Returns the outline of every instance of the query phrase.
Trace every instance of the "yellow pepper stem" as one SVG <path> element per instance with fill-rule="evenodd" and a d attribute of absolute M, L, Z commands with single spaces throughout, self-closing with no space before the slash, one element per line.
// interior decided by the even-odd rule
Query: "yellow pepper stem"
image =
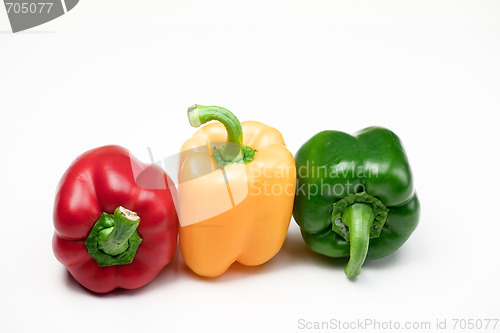
<path fill-rule="evenodd" d="M 210 121 L 215 120 L 221 122 L 227 130 L 227 142 L 219 148 L 215 149 L 212 156 L 218 165 L 223 168 L 231 164 L 240 163 L 242 164 L 250 162 L 253 158 L 256 151 L 242 144 L 243 140 L 243 134 L 241 124 L 234 114 L 225 108 L 217 106 L 204 106 L 195 104 L 188 109 L 187 113 L 190 124 L 194 127 L 198 127 Z"/>

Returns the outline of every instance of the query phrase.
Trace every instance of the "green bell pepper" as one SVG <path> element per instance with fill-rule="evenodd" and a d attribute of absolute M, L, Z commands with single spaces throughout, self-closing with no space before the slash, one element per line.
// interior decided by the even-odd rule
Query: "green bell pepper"
<path fill-rule="evenodd" d="M 366 258 L 374 259 L 386 256 L 394 252 L 407 240 L 418 225 L 420 206 L 414 190 L 411 170 L 403 147 L 398 137 L 390 130 L 378 127 L 369 127 L 352 136 L 339 131 L 324 131 L 315 135 L 300 148 L 296 155 L 297 187 L 293 215 L 300 228 L 304 241 L 311 250 L 329 257 L 351 257 L 345 268 L 346 275 L 351 278 L 360 274 L 362 266 Z"/>

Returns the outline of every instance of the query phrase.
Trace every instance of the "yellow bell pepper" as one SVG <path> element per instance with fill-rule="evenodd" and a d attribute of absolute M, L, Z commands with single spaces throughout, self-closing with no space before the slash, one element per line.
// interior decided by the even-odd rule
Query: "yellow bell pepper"
<path fill-rule="evenodd" d="M 198 127 L 211 120 L 220 121 L 203 127 L 182 145 L 180 157 L 178 196 L 178 208 L 180 225 L 179 238 L 180 248 L 186 265 L 201 276 L 214 277 L 221 275 L 236 261 L 249 266 L 261 265 L 271 259 L 282 247 L 291 220 L 296 182 L 296 174 L 294 158 L 285 146 L 281 133 L 274 128 L 255 121 L 247 121 L 242 123 L 228 110 L 220 107 L 195 105 L 187 110 L 191 126 Z"/>

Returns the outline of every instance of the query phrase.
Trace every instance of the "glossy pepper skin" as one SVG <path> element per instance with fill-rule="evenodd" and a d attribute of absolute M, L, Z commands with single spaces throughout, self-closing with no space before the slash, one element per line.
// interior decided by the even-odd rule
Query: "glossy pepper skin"
<path fill-rule="evenodd" d="M 411 170 L 403 147 L 398 137 L 388 129 L 377 127 L 369 127 L 353 135 L 335 131 L 324 131 L 315 135 L 300 148 L 296 155 L 297 175 L 297 189 L 293 216 L 300 227 L 304 241 L 311 250 L 329 257 L 351 257 L 344 271 L 349 278 L 359 274 L 365 258 L 380 258 L 392 253 L 405 243 L 417 226 L 419 218 L 419 202 L 414 190 Z"/>
<path fill-rule="evenodd" d="M 151 281 L 172 259 L 177 243 L 178 220 L 173 201 L 171 189 L 175 189 L 166 173 L 160 168 L 143 164 L 122 147 L 116 146 L 105 146 L 85 152 L 75 160 L 63 176 L 58 186 L 54 209 L 54 219 L 55 233 L 53 239 L 53 249 L 56 257 L 82 286 L 96 293 L 106 293 L 116 288 L 133 289 L 141 287 Z"/>
<path fill-rule="evenodd" d="M 179 178 L 179 217 L 180 221 L 179 238 L 180 248 L 185 262 L 189 268 L 199 275 L 207 277 L 215 277 L 223 274 L 235 260 L 247 266 L 260 265 L 271 259 L 280 249 L 284 241 L 291 219 L 295 189 L 295 166 L 293 156 L 286 148 L 281 134 L 276 129 L 255 121 L 248 121 L 241 123 L 228 110 L 218 107 L 208 107 L 196 105 L 189 109 L 188 114 L 191 124 L 196 127 L 210 120 L 217 120 L 223 123 L 212 123 L 203 127 L 184 143 L 181 150 Z M 228 148 L 226 152 L 228 156 L 224 156 L 224 148 Z M 222 148 L 213 148 L 222 144 Z M 220 168 L 219 163 L 225 166 Z"/>

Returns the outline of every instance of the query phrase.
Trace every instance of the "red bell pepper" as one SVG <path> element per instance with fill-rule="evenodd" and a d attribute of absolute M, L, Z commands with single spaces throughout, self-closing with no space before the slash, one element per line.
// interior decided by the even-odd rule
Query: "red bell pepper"
<path fill-rule="evenodd" d="M 53 249 L 56 257 L 79 283 L 90 290 L 99 293 L 105 293 L 117 288 L 132 289 L 138 288 L 150 282 L 172 259 L 177 243 L 178 220 L 171 191 L 175 191 L 172 181 L 162 169 L 156 166 L 143 164 L 122 147 L 116 146 L 105 146 L 88 151 L 76 159 L 63 176 L 59 184 L 55 201 L 54 214 L 55 233 L 53 239 Z"/>

